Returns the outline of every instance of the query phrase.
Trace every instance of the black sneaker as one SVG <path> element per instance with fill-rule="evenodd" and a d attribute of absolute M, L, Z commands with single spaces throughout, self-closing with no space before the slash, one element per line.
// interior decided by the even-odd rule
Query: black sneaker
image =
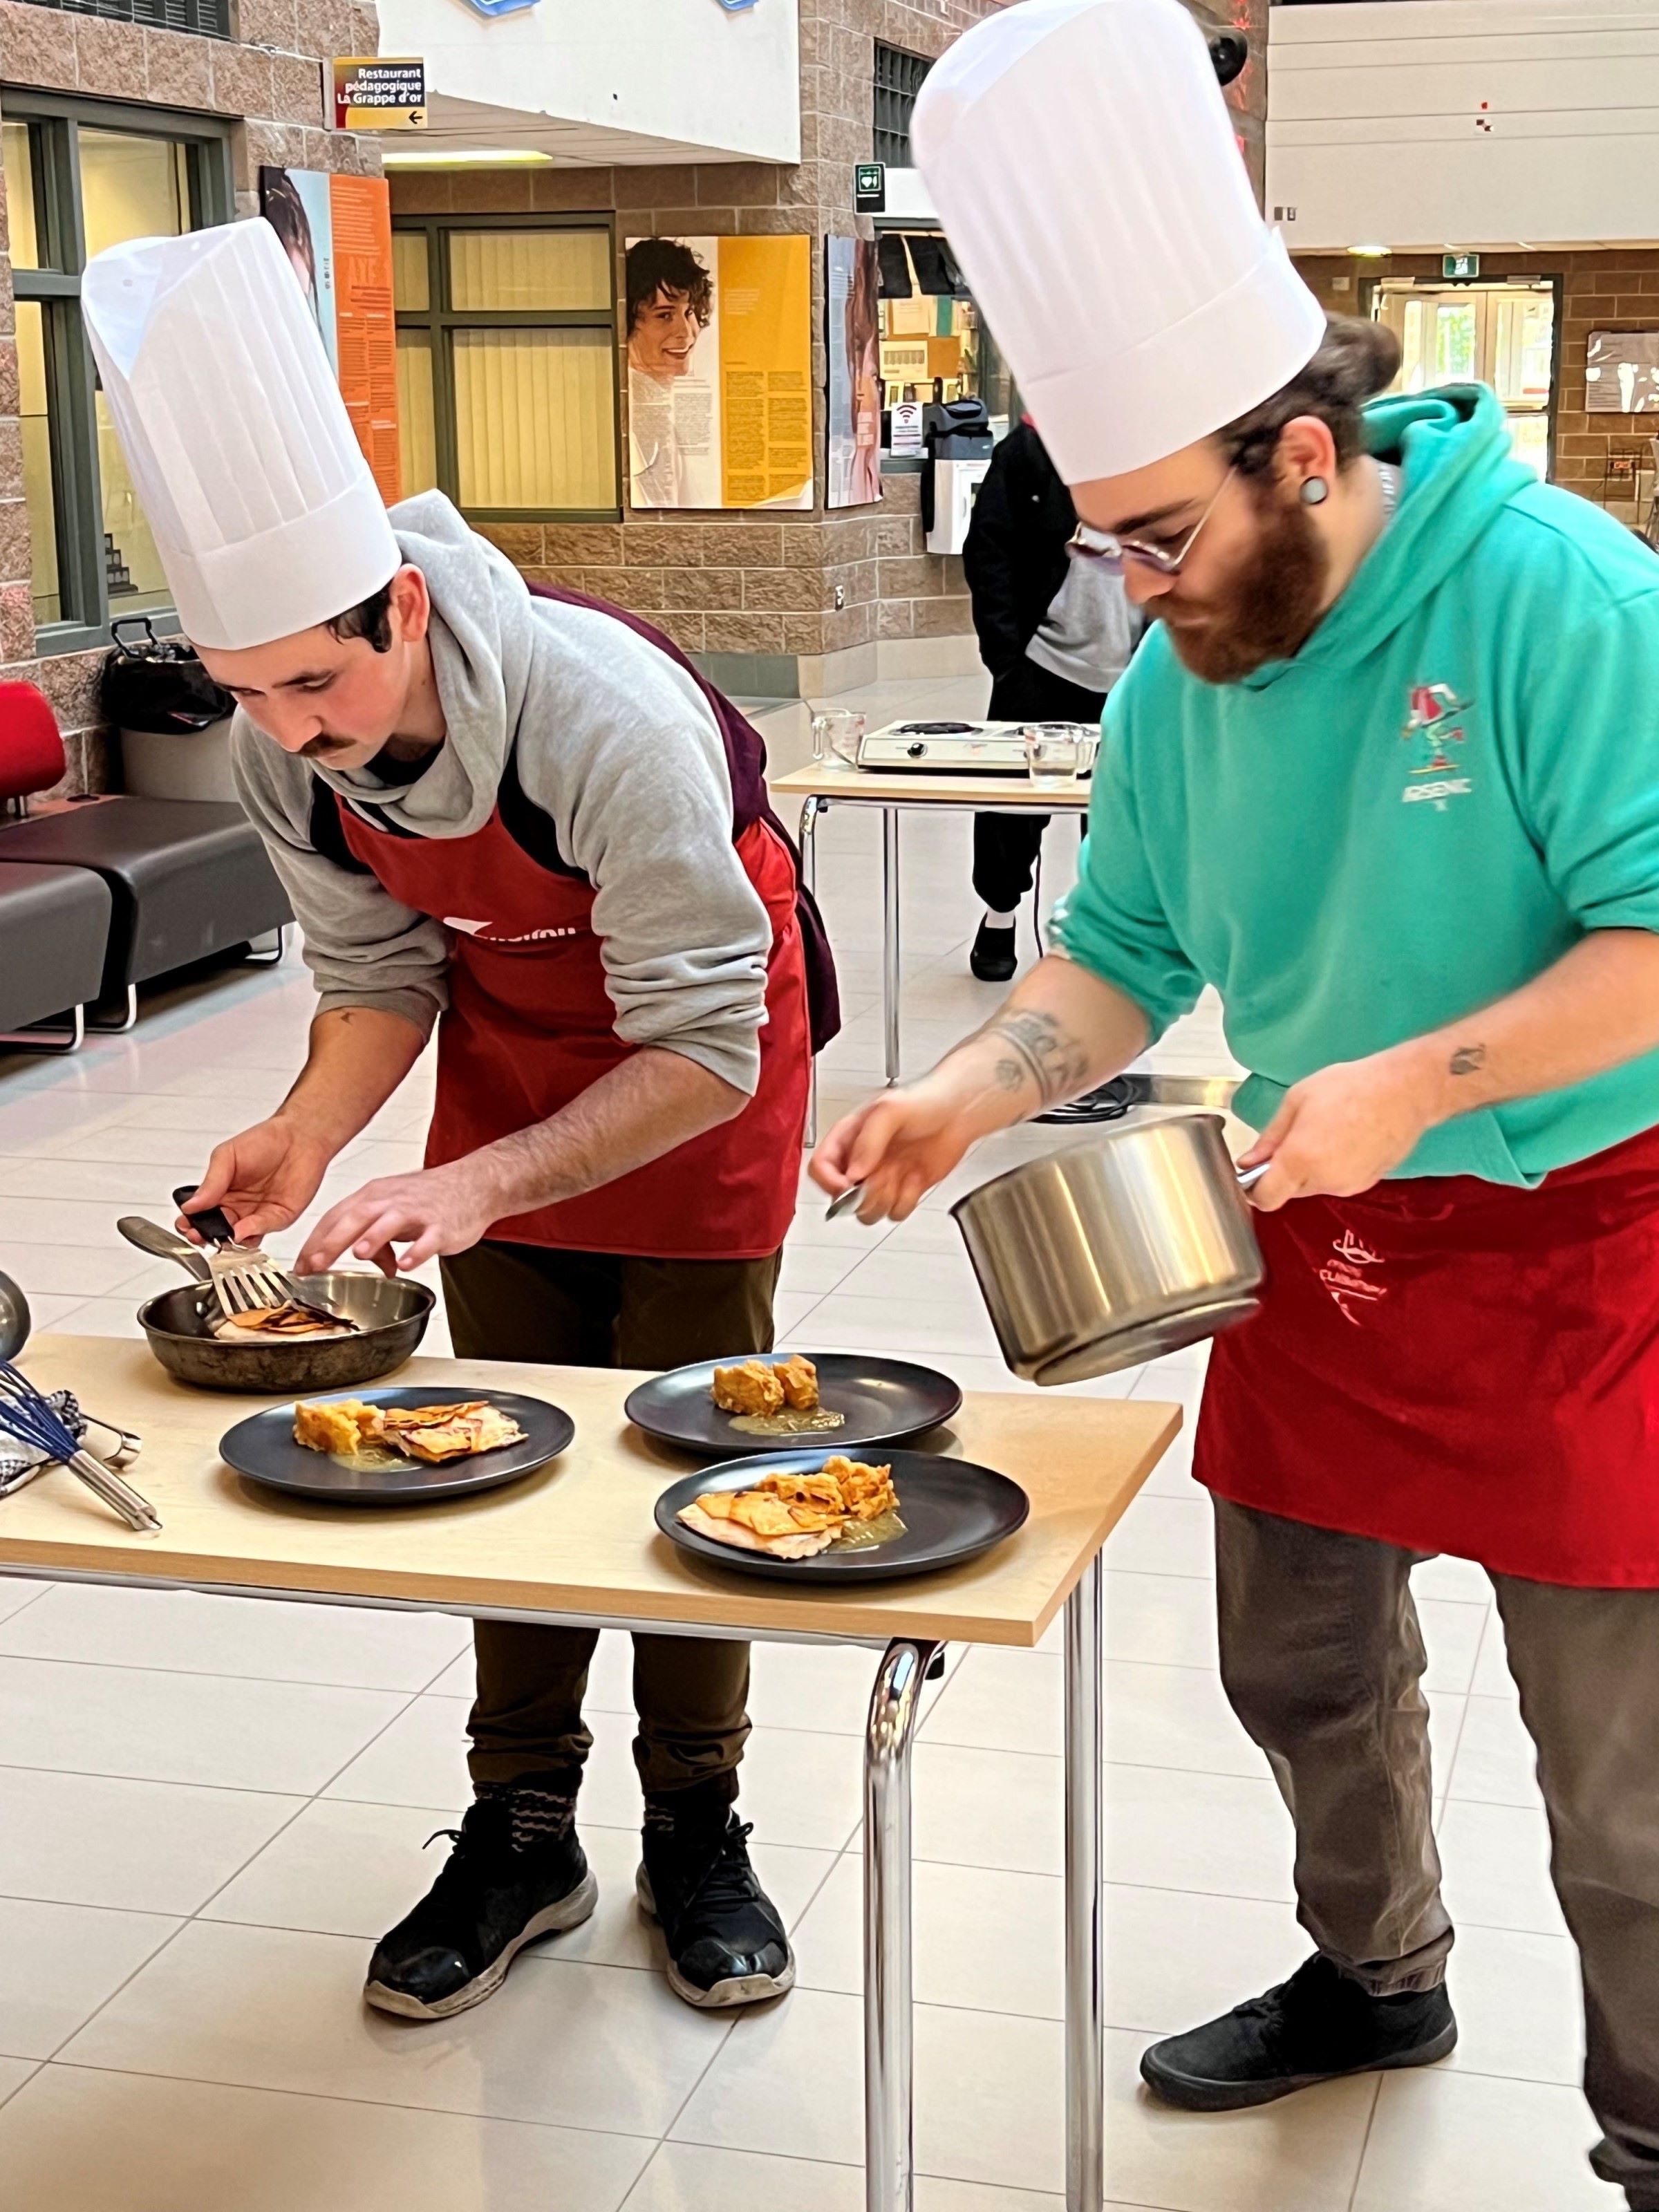
<path fill-rule="evenodd" d="M 371 1960 L 364 1992 L 367 2002 L 384 2011 L 422 2020 L 444 2019 L 483 2001 L 501 1985 L 517 1952 L 539 1937 L 580 1925 L 593 1911 L 598 1887 L 574 1833 L 521 1850 L 513 1848 L 511 1805 L 504 1800 L 485 1800 L 469 1808 L 460 1829 L 438 1832 L 453 1838 L 454 1848 L 427 1896 L 379 1942 Z"/>
<path fill-rule="evenodd" d="M 720 1825 L 693 1816 L 661 1827 L 647 1823 L 635 1890 L 641 1910 L 661 1924 L 668 1954 L 667 1978 L 676 1994 L 702 2009 L 736 2007 L 780 1996 L 793 1985 L 796 1968 L 783 1923 L 759 1883 L 745 1848 L 751 1828 L 723 1806 Z"/>
<path fill-rule="evenodd" d="M 1153 2044 L 1141 2056 L 1141 2076 L 1161 2101 L 1190 2111 L 1225 2111 L 1267 2104 L 1316 2082 L 1361 2072 L 1427 2065 L 1445 2057 L 1455 2046 L 1457 2031 L 1446 1989 L 1384 1997 L 1373 1996 L 1317 1954 L 1287 1982 L 1188 2033 Z"/>
<path fill-rule="evenodd" d="M 969 952 L 969 965 L 972 975 L 978 980 L 1004 983 L 1013 977 L 1017 969 L 1016 927 L 994 927 L 988 919 L 982 921 Z"/>

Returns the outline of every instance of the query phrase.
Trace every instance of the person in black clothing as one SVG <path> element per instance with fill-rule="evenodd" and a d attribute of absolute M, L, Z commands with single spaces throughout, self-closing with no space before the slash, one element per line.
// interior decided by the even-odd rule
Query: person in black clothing
<path fill-rule="evenodd" d="M 988 713 L 994 720 L 1099 723 L 1107 692 L 1125 668 L 1143 624 L 1118 579 L 1091 563 L 1069 561 L 1066 549 L 1077 522 L 1071 498 L 1033 427 L 1024 420 L 999 444 L 976 498 L 963 556 L 981 655 L 994 678 Z M 1016 971 L 1015 926 L 1019 902 L 1029 890 L 1048 816 L 980 812 L 975 821 L 974 886 L 986 909 L 970 954 L 971 972 L 981 980 L 1006 981 Z"/>

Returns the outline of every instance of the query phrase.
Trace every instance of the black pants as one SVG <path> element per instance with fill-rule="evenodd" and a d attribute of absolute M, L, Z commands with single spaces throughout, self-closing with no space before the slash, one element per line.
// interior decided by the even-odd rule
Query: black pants
<path fill-rule="evenodd" d="M 1012 913 L 1032 887 L 1034 867 L 1049 817 L 1023 811 L 1017 814 L 981 813 L 975 817 L 973 881 L 975 891 L 991 912 Z M 1024 659 L 1015 667 L 994 681 L 988 712 L 991 719 L 1003 720 L 1060 720 L 1098 725 L 1106 695 L 1086 690 Z"/>
<path fill-rule="evenodd" d="M 441 1264 L 454 1349 L 460 1358 L 657 1369 L 771 1348 L 778 1255 L 758 1261 L 678 1261 L 599 1255 L 488 1241 Z M 574 1790 L 592 1741 L 582 1718 L 582 1698 L 598 1631 L 482 1620 L 473 1625 L 477 1692 L 469 1725 L 472 1780 Z M 735 1796 L 738 1765 L 748 1732 L 749 1645 L 728 1640 L 640 1633 L 635 1636 L 635 1765 L 646 1793 L 659 1796 L 713 1782 Z"/>

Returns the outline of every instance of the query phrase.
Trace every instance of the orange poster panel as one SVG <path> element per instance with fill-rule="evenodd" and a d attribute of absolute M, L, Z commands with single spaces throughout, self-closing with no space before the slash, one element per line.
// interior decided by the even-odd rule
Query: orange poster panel
<path fill-rule="evenodd" d="M 399 448 L 396 349 L 389 186 L 385 178 L 337 174 L 330 179 L 340 386 L 356 437 L 387 504 L 394 504 L 402 495 Z"/>
<path fill-rule="evenodd" d="M 734 507 L 775 507 L 810 508 L 813 502 L 811 288 L 811 240 L 805 236 L 721 237 L 718 240 L 718 301 L 721 383 L 723 504 Z"/>

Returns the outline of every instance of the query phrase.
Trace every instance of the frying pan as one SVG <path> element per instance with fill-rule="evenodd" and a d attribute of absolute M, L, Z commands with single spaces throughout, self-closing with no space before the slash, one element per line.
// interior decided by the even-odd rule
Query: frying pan
<path fill-rule="evenodd" d="M 333 1271 L 298 1279 L 303 1297 L 357 1322 L 360 1333 L 339 1338 L 218 1340 L 211 1332 L 222 1314 L 210 1286 L 188 1284 L 154 1296 L 140 1306 L 137 1317 L 154 1355 L 180 1382 L 207 1389 L 272 1395 L 304 1393 L 356 1386 L 392 1372 L 411 1358 L 422 1339 L 435 1302 L 434 1291 L 420 1283 L 361 1272 Z"/>

